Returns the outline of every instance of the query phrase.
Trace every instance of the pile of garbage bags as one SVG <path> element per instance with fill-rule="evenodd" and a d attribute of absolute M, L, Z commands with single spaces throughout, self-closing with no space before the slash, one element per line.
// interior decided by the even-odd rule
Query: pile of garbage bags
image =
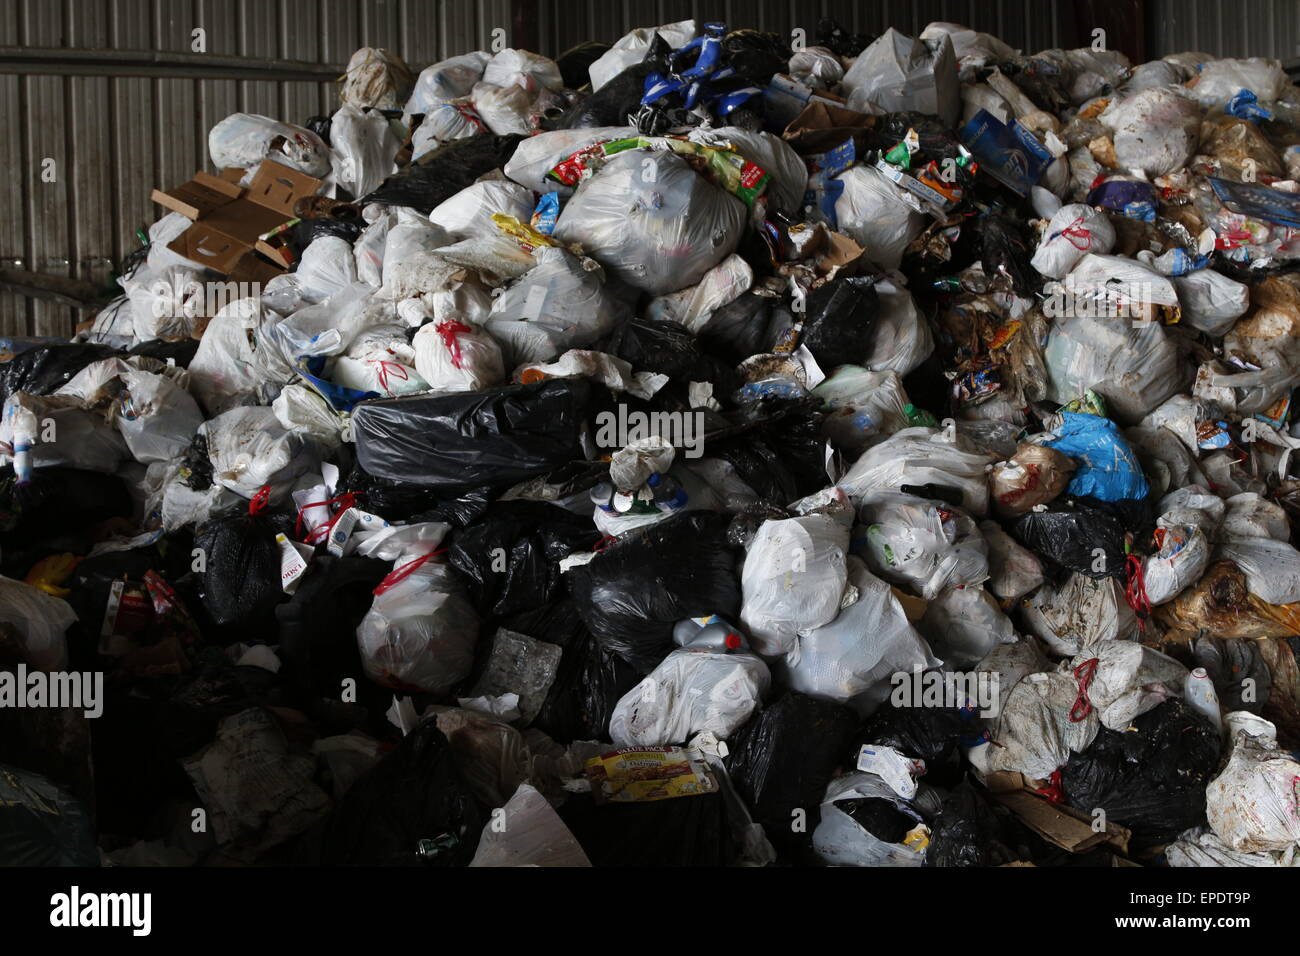
<path fill-rule="evenodd" d="M 415 71 L 388 50 L 357 51 L 331 117 L 228 116 L 210 130 L 210 171 L 154 192 L 165 213 L 120 273 L 121 296 L 65 341 L 23 340 L 0 364 L 0 837 L 0 857 L 37 863 L 546 865 L 1296 865 L 1300 728 L 1297 389 L 1300 385 L 1300 92 L 1276 61 L 1186 53 L 1139 65 L 1104 49 L 1022 51 L 954 23 L 856 38 L 829 21 L 799 50 L 774 34 L 686 20 L 550 57 L 515 49 L 470 52 Z"/>

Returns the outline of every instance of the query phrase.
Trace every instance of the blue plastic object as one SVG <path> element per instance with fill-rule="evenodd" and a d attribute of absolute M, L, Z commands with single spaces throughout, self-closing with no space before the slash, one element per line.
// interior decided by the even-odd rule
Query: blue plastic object
<path fill-rule="evenodd" d="M 1075 496 L 1089 496 L 1105 502 L 1145 499 L 1151 490 L 1137 457 L 1112 420 L 1089 414 L 1066 412 L 1063 416 L 1064 422 L 1054 439 L 1043 444 L 1076 460 L 1080 464 L 1068 488 L 1068 493 Z"/>

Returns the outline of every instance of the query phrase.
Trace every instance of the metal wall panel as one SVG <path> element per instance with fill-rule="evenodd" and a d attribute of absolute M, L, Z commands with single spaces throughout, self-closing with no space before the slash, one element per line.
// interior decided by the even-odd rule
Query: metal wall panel
<path fill-rule="evenodd" d="M 820 17 L 831 16 L 855 31 L 877 34 L 890 24 L 914 34 L 933 20 L 951 20 L 993 33 L 1027 52 L 1066 43 L 1073 28 L 1070 0 L 627 0 L 323 0 L 0 0 L 0 46 L 194 53 L 194 29 L 203 28 L 206 55 L 270 58 L 327 65 L 340 73 L 352 52 L 365 44 L 398 50 L 414 69 L 470 49 L 490 49 L 494 30 L 502 29 L 509 45 L 526 45 L 553 56 L 586 39 L 612 41 L 630 29 L 693 17 L 784 33 L 801 26 L 812 37 Z M 336 82 L 148 76 L 57 75 L 0 73 L 0 112 L 8 121 L 0 141 L 0 162 L 8 173 L 0 182 L 0 263 L 99 281 L 106 277 L 108 261 L 118 261 L 139 245 L 135 233 L 160 217 L 148 196 L 155 185 L 173 186 L 207 163 L 207 130 L 232 111 L 255 111 L 298 123 L 337 104 Z M 1193 48 L 1219 55 L 1268 55 L 1290 60 L 1300 56 L 1300 3 L 1290 0 L 1148 0 L 1154 55 Z M 65 307 L 0 292 L 0 334 L 70 334 L 77 314 Z M 42 179 L 46 159 L 54 160 L 54 182 Z"/>

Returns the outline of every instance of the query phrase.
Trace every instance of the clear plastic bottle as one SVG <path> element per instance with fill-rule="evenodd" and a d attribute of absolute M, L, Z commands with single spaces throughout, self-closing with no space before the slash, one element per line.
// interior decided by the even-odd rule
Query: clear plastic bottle
<path fill-rule="evenodd" d="M 1198 667 L 1190 671 L 1185 681 L 1184 692 L 1188 705 L 1211 720 L 1217 729 L 1222 730 L 1222 721 L 1220 705 L 1215 687 L 1205 668 Z"/>
<path fill-rule="evenodd" d="M 655 504 L 661 511 L 670 513 L 675 512 L 683 508 L 689 499 L 685 490 L 672 478 L 664 474 L 654 473 L 647 479 L 647 484 L 652 490 Z"/>

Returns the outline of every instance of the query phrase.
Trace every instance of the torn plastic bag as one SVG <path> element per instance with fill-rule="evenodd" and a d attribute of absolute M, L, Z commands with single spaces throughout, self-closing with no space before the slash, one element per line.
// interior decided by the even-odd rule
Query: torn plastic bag
<path fill-rule="evenodd" d="M 849 92 L 848 108 L 871 113 L 911 111 L 939 116 L 949 128 L 956 124 L 960 111 L 960 86 L 957 69 L 957 61 L 951 38 L 946 34 L 928 42 L 908 37 L 890 27 L 858 57 L 843 78 L 842 87 Z"/>
<path fill-rule="evenodd" d="M 857 601 L 840 611 L 831 622 L 800 635 L 793 649 L 784 658 L 784 678 L 790 689 L 816 698 L 830 700 L 852 707 L 861 716 L 870 716 L 890 696 L 894 673 L 933 669 L 940 663 L 907 617 L 899 601 L 888 584 L 871 574 L 860 560 L 851 556 L 847 561 L 848 583 L 857 590 Z"/>
<path fill-rule="evenodd" d="M 728 741 L 729 753 L 725 759 L 725 767 L 736 790 L 778 850 L 793 856 L 806 846 L 820 819 L 820 806 L 828 783 L 852 745 L 859 721 L 855 713 L 842 705 L 789 691 L 760 711 Z M 791 823 L 797 818 L 806 819 L 807 829 L 794 830 Z"/>
<path fill-rule="evenodd" d="M 866 277 L 852 277 L 828 281 L 812 291 L 806 298 L 804 327 L 801 344 L 809 349 L 820 367 L 827 370 L 848 364 L 861 363 L 870 353 L 878 304 L 873 279 Z"/>
<path fill-rule="evenodd" d="M 542 132 L 524 139 L 505 163 L 504 172 L 509 179 L 535 192 L 542 193 L 559 192 L 568 195 L 572 189 L 548 175 L 557 164 L 574 153 L 601 142 L 628 138 L 636 135 L 636 130 L 629 126 L 600 126 L 592 128 L 565 129 Z"/>
<path fill-rule="evenodd" d="M 1145 499 L 1150 490 L 1137 457 L 1121 435 L 1115 423 L 1109 419 L 1085 413 L 1063 412 L 1063 423 L 1052 432 L 1053 437 L 1043 444 L 1078 461 L 1078 466 L 1067 489 L 1072 496 L 1089 497 L 1108 502 Z"/>
<path fill-rule="evenodd" d="M 687 742 L 697 733 L 709 732 L 721 740 L 729 738 L 760 707 L 771 681 L 767 665 L 757 655 L 744 651 L 717 651 L 682 648 L 672 652 L 615 706 L 609 726 L 610 739 L 618 746 L 654 746 Z"/>
<path fill-rule="evenodd" d="M 483 829 L 470 867 L 587 867 L 592 865 L 575 838 L 543 795 L 535 787 L 523 782 L 502 808 L 500 826 L 490 822 Z"/>
<path fill-rule="evenodd" d="M 833 374 L 813 390 L 812 394 L 822 399 L 826 406 L 825 432 L 842 452 L 860 455 L 872 441 L 910 426 L 905 408 L 910 404 L 899 375 L 892 371 L 879 372 L 866 370 L 859 365 L 841 365 Z"/>
<path fill-rule="evenodd" d="M 1048 399 L 1059 404 L 1069 403 L 1091 389 L 1102 395 L 1120 423 L 1133 424 L 1186 386 L 1184 367 L 1163 326 L 1154 322 L 1135 322 L 1130 318 L 1093 318 L 1073 316 L 1055 319 L 1044 352 L 1048 368 Z"/>
<path fill-rule="evenodd" d="M 848 169 L 835 180 L 843 187 L 834 207 L 838 230 L 851 238 L 863 247 L 870 262 L 885 271 L 898 269 L 908 244 L 922 234 L 930 218 L 909 202 L 906 194 L 875 167 L 857 165 Z"/>
<path fill-rule="evenodd" d="M 473 393 L 372 400 L 357 405 L 352 420 L 359 464 L 370 474 L 423 486 L 449 497 L 484 487 L 505 487 L 572 461 L 585 459 L 578 439 L 591 393 L 589 384 L 583 379 L 550 379 L 534 385 L 515 385 Z"/>
<path fill-rule="evenodd" d="M 102 345 L 78 344 L 50 341 L 22 351 L 0 364 L 0 402 L 19 391 L 32 395 L 47 395 L 57 391 L 89 364 L 116 356 L 118 350 Z"/>
<path fill-rule="evenodd" d="M 32 469 L 60 466 L 114 474 L 131 457 L 125 442 L 101 412 L 89 409 L 74 396 L 35 396 L 16 392 L 6 400 L 0 413 L 0 465 L 12 464 L 19 481 L 30 481 Z"/>
<path fill-rule="evenodd" d="M 251 500 L 264 486 L 270 486 L 271 502 L 284 501 L 295 479 L 315 469 L 317 462 L 303 435 L 285 429 L 269 406 L 235 408 L 203 423 L 196 433 L 205 437 L 212 466 L 213 482 Z"/>
<path fill-rule="evenodd" d="M 681 48 L 696 36 L 697 30 L 694 18 L 655 27 L 639 27 L 624 35 L 606 52 L 589 67 L 591 90 L 596 91 L 626 69 L 643 61 L 650 49 L 656 33 L 674 50 Z"/>
<path fill-rule="evenodd" d="M 484 330 L 451 317 L 431 322 L 420 328 L 411 340 L 416 370 L 429 388 L 439 392 L 477 392 L 503 384 L 506 378 L 500 345 Z"/>
<path fill-rule="evenodd" d="M 264 513 L 265 500 L 254 500 L 240 513 L 208 523 L 194 541 L 203 554 L 202 589 L 203 604 L 218 624 L 260 629 L 273 621 L 273 608 L 286 597 L 281 585 L 281 554 L 275 535 L 291 530 L 287 519 Z"/>
<path fill-rule="evenodd" d="M 421 720 L 376 766 L 354 783 L 325 825 L 321 847 L 321 862 L 331 865 L 411 865 L 464 866 L 472 859 L 486 818 L 456 766 L 448 740 L 438 729 L 436 719 Z"/>
<path fill-rule="evenodd" d="M 1105 214 L 1086 204 L 1070 204 L 1060 208 L 1050 219 L 1030 264 L 1042 275 L 1063 280 L 1073 269 L 1084 255 L 1090 252 L 1105 254 L 1111 252 L 1115 242 L 1115 231 Z"/>
<path fill-rule="evenodd" d="M 1057 655 L 1072 656 L 1103 642 L 1128 638 L 1137 629 L 1137 620 L 1125 597 L 1122 585 L 1114 578 L 1096 578 L 1075 572 L 1060 586 L 1047 582 L 1023 601 L 1022 620 L 1029 631 L 1043 640 Z"/>
<path fill-rule="evenodd" d="M 1218 733 L 1206 718 L 1192 710 L 1180 699 L 1172 699 L 1138 718 L 1124 731 L 1102 729 L 1089 748 L 1071 757 L 1061 771 L 1061 783 L 1066 803 L 1089 814 L 1102 808 L 1108 821 L 1121 824 L 1132 831 L 1131 847 L 1138 848 L 1169 842 L 1185 830 L 1206 821 L 1206 783 L 1218 765 L 1221 747 Z"/>
<path fill-rule="evenodd" d="M 165 376 L 134 369 L 125 369 L 120 377 L 125 390 L 118 398 L 116 406 L 116 423 L 133 457 L 140 462 L 170 461 L 183 455 L 204 418 L 195 401 L 186 390 Z"/>
<path fill-rule="evenodd" d="M 0 856 L 12 867 L 98 867 L 101 862 L 92 816 L 82 804 L 64 789 L 46 777 L 6 764 L 0 764 Z"/>
<path fill-rule="evenodd" d="M 214 125 L 208 135 L 208 152 L 212 163 L 218 170 L 233 167 L 251 171 L 267 158 L 317 178 L 327 177 L 331 170 L 329 147 L 311 130 L 283 123 L 259 114 L 234 113 Z"/>
<path fill-rule="evenodd" d="M 493 56 L 485 51 L 475 51 L 440 61 L 424 69 L 417 78 L 410 96 L 403 111 L 407 116 L 430 113 L 440 105 L 466 96 L 482 78 L 484 68 Z"/>
<path fill-rule="evenodd" d="M 1039 587 L 1044 581 L 1043 570 L 1038 558 L 1030 551 L 1020 545 L 995 521 L 986 520 L 978 524 L 988 546 L 990 578 L 985 585 L 991 593 L 1002 601 L 1015 601 Z"/>
<path fill-rule="evenodd" d="M 868 497 L 861 506 L 860 517 L 865 529 L 865 552 L 868 565 L 877 574 L 911 588 L 927 600 L 933 600 L 945 589 L 977 586 L 988 578 L 987 546 L 974 520 L 963 511 L 942 501 L 925 499 L 901 493 L 877 493 Z"/>
<path fill-rule="evenodd" d="M 397 110 L 410 96 L 415 77 L 399 54 L 381 48 L 363 47 L 353 53 L 346 67 L 339 92 L 342 108 L 331 117 L 331 141 L 336 143 L 339 128 L 340 112 L 347 109 L 372 108 L 376 110 Z"/>
<path fill-rule="evenodd" d="M 1065 489 L 1076 466 L 1064 453 L 1046 445 L 1022 442 L 1010 459 L 994 464 L 989 473 L 990 496 L 993 509 L 1000 516 L 1006 518 L 1016 517 L 1057 498 Z"/>
<path fill-rule="evenodd" d="M 726 517 L 710 512 L 692 511 L 626 534 L 595 555 L 594 559 L 567 572 L 569 587 L 584 622 L 603 647 L 618 654 L 646 675 L 673 649 L 672 626 L 684 618 L 715 615 L 734 620 L 741 606 L 741 592 L 735 576 L 735 558 L 726 539 Z"/>
<path fill-rule="evenodd" d="M 625 313 L 623 304 L 610 293 L 599 269 L 586 268 L 589 263 L 557 247 L 546 246 L 535 250 L 535 265 L 494 300 L 485 328 L 503 344 L 508 366 L 551 361 L 569 349 L 588 347 L 610 332 Z"/>
<path fill-rule="evenodd" d="M 943 589 L 929 604 L 917 626 L 947 670 L 965 669 L 979 662 L 1000 643 L 1013 643 L 1017 638 L 1012 622 L 999 608 L 996 602 L 983 587 L 968 587 Z"/>
<path fill-rule="evenodd" d="M 442 203 L 470 185 L 481 176 L 504 165 L 510 157 L 522 137 L 514 135 L 501 136 L 483 134 L 449 143 L 425 155 L 382 183 L 377 189 L 359 200 L 359 204 L 364 206 L 372 204 L 409 207 L 426 215 Z"/>
<path fill-rule="evenodd" d="M 448 560 L 469 582 L 470 595 L 481 612 L 503 616 L 542 607 L 559 597 L 561 589 L 559 561 L 571 553 L 588 549 L 597 537 L 588 518 L 549 503 L 519 500 L 498 502 L 483 519 L 453 534 Z"/>
<path fill-rule="evenodd" d="M 331 125 L 331 159 L 336 183 L 354 197 L 370 195 L 395 169 L 394 160 L 402 145 L 383 113 L 376 109 L 363 110 L 354 105 L 345 104 L 333 114 Z"/>
<path fill-rule="evenodd" d="M 1244 572 L 1249 591 L 1266 603 L 1277 605 L 1289 604 L 1300 601 L 1300 553 L 1287 542 L 1266 538 L 1229 538 L 1219 544 L 1215 558 L 1225 558 L 1234 562 Z"/>
<path fill-rule="evenodd" d="M 1153 177 L 1180 171 L 1195 153 L 1199 142 L 1202 110 L 1181 85 L 1148 89 L 1115 101 L 1097 118 L 1111 130 L 1116 158 L 1123 169 L 1138 170 Z"/>
<path fill-rule="evenodd" d="M 768 656 L 783 654 L 795 648 L 798 634 L 831 623 L 839 612 L 847 580 L 846 556 L 849 542 L 849 525 L 845 521 L 826 514 L 811 514 L 799 517 L 764 522 L 748 545 L 741 577 L 743 600 L 741 622 L 749 632 L 756 652 Z"/>
<path fill-rule="evenodd" d="M 399 546 L 392 571 L 376 589 L 374 604 L 357 628 L 357 640 L 366 674 L 379 684 L 403 690 L 420 690 L 443 695 L 471 672 L 480 620 L 447 566 L 430 556 L 441 535 L 434 535 L 434 540 L 415 541 Z M 386 553 L 371 553 L 364 541 L 357 554 L 384 557 Z M 436 525 L 446 531 L 446 524 L 410 525 L 411 529 Z"/>
<path fill-rule="evenodd" d="M 963 507 L 978 518 L 987 513 L 988 491 L 985 470 L 995 457 L 970 450 L 959 437 L 955 443 L 937 428 L 915 427 L 901 430 L 867 451 L 855 463 L 837 484 L 851 497 L 861 499 L 874 493 L 898 491 L 904 485 L 921 487 L 929 484 L 959 490 Z"/>
<path fill-rule="evenodd" d="M 1233 712 L 1224 718 L 1231 738 L 1228 765 L 1208 784 L 1205 794 L 1208 823 L 1225 844 L 1237 851 L 1248 852 L 1287 850 L 1300 843 L 1300 797 L 1296 788 L 1300 765 L 1291 754 L 1278 747 L 1276 726 L 1247 712 Z"/>
<path fill-rule="evenodd" d="M 636 288 L 658 296 L 697 284 L 705 273 L 737 249 L 746 220 L 745 203 L 702 178 L 684 159 L 672 152 L 632 150 L 613 156 L 595 175 L 581 183 L 562 211 L 555 229 L 555 238 L 565 243 L 577 242 L 616 277 Z"/>
<path fill-rule="evenodd" d="M 820 821 L 813 835 L 814 850 L 824 863 L 835 866 L 920 866 L 924 862 L 925 842 L 908 844 L 897 838 L 899 830 L 910 829 L 922 821 L 921 815 L 887 783 L 875 774 L 857 772 L 836 778 L 830 782 L 819 810 Z M 894 824 L 893 832 L 878 835 L 865 823 L 877 821 L 881 804 L 896 811 L 888 816 Z M 866 819 L 860 821 L 856 812 L 863 802 L 877 805 L 875 815 L 862 814 Z"/>
<path fill-rule="evenodd" d="M 1194 271 L 1185 276 L 1173 278 L 1182 309 L 1182 319 L 1186 324 L 1215 338 L 1225 335 L 1233 325 L 1250 307 L 1249 286 L 1235 281 L 1209 268 Z"/>

